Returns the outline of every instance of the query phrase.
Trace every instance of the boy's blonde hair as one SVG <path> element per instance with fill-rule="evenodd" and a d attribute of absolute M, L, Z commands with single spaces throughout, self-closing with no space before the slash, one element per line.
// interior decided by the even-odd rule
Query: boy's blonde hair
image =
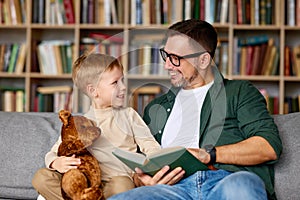
<path fill-rule="evenodd" d="M 72 72 L 72 76 L 73 82 L 79 90 L 80 90 L 84 93 L 89 96 L 88 92 L 87 91 L 87 87 L 89 84 L 96 85 L 98 81 L 101 74 L 102 73 L 106 71 L 110 71 L 116 67 L 122 70 L 123 72 L 123 67 L 119 60 L 112 56 L 107 55 L 98 53 L 92 53 L 90 54 L 84 54 L 82 55 L 74 62 Z"/>

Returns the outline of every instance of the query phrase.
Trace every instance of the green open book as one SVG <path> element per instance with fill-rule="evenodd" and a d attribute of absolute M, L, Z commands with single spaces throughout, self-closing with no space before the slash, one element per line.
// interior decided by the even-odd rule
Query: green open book
<path fill-rule="evenodd" d="M 182 147 L 171 147 L 169 148 L 164 148 L 157 152 L 146 156 L 142 154 L 122 150 L 118 148 L 112 152 L 115 156 L 133 170 L 137 167 L 144 171 L 143 172 L 152 176 L 163 167 L 167 165 L 170 166 L 171 170 L 177 167 L 182 167 L 185 171 L 185 177 L 186 177 L 200 170 L 208 170 L 208 167 L 191 154 L 186 148 Z"/>

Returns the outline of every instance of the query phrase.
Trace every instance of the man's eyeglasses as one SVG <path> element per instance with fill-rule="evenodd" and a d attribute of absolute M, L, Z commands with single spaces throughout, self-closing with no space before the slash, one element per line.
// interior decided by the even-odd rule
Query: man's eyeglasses
<path fill-rule="evenodd" d="M 166 61 L 167 57 L 168 57 L 170 61 L 174 66 L 179 67 L 180 65 L 180 60 L 183 59 L 196 57 L 201 55 L 202 54 L 206 53 L 208 51 L 200 52 L 195 53 L 182 56 L 179 56 L 174 54 L 170 54 L 166 52 L 163 48 L 160 49 L 160 53 L 161 55 L 163 60 Z"/>

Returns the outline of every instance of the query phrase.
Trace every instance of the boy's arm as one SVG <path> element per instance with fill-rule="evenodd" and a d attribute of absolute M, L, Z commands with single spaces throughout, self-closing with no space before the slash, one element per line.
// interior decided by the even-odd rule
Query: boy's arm
<path fill-rule="evenodd" d="M 131 120 L 130 122 L 132 127 L 133 135 L 137 144 L 139 147 L 141 152 L 145 153 L 146 154 L 153 153 L 161 149 L 160 145 L 159 144 L 152 135 L 150 130 L 143 120 L 136 111 L 131 108 L 130 118 Z"/>
<path fill-rule="evenodd" d="M 58 148 L 61 142 L 62 142 L 61 140 L 61 136 L 60 136 L 57 141 L 52 147 L 50 151 L 45 155 L 45 164 L 47 168 L 52 169 L 54 169 L 50 167 L 50 166 L 53 161 L 58 158 L 57 154 L 58 150 Z"/>

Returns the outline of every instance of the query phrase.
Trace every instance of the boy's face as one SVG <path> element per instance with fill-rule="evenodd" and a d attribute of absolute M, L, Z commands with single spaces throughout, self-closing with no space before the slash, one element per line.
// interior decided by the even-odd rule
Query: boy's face
<path fill-rule="evenodd" d="M 100 75 L 99 80 L 95 89 L 96 89 L 96 96 L 94 96 L 94 101 L 96 109 L 97 108 L 116 107 L 120 107 L 124 106 L 125 99 L 126 87 L 124 83 L 124 79 L 122 70 L 117 67 L 114 67 L 110 72 L 109 70 L 104 72 Z"/>

